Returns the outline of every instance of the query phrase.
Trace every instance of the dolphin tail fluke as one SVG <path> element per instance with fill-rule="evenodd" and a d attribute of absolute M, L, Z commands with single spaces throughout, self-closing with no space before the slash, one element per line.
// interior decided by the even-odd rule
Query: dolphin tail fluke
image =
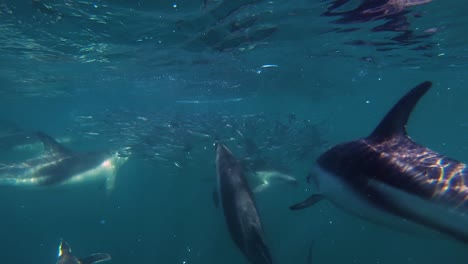
<path fill-rule="evenodd" d="M 80 259 L 80 264 L 91 264 L 98 263 L 106 261 L 111 260 L 111 256 L 109 254 L 103 253 L 97 253 L 84 258 Z"/>
<path fill-rule="evenodd" d="M 295 204 L 289 207 L 292 210 L 300 210 L 314 205 L 324 199 L 324 196 L 320 194 L 314 194 L 302 202 L 300 202 Z"/>

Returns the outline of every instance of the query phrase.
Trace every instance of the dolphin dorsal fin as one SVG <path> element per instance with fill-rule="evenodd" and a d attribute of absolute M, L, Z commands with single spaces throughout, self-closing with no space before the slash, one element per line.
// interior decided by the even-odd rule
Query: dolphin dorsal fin
<path fill-rule="evenodd" d="M 83 264 L 90 264 L 99 263 L 105 261 L 111 260 L 111 256 L 109 254 L 103 253 L 97 253 L 84 258 L 80 259 L 80 263 Z"/>
<path fill-rule="evenodd" d="M 45 149 L 52 152 L 56 154 L 69 154 L 71 151 L 67 148 L 58 142 L 50 136 L 42 132 L 37 132 L 36 135 L 43 144 Z"/>
<path fill-rule="evenodd" d="M 407 123 L 410 115 L 416 104 L 429 89 L 433 84 L 429 81 L 425 81 L 412 89 L 397 102 L 393 107 L 386 115 L 369 137 L 374 139 L 381 140 L 385 140 L 395 136 L 407 135 L 406 128 Z"/>

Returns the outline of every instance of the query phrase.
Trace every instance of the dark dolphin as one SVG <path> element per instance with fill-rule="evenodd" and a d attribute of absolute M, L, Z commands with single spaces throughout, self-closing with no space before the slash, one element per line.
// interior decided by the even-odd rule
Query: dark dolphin
<path fill-rule="evenodd" d="M 225 145 L 218 143 L 216 145 L 216 161 L 218 189 L 222 205 L 227 226 L 231 236 L 237 246 L 251 263 L 256 264 L 272 264 L 272 259 L 269 250 L 265 242 L 264 233 L 260 219 L 251 190 L 249 186 L 242 166 Z"/>
<path fill-rule="evenodd" d="M 326 197 L 336 205 L 353 214 L 376 223 L 389 225 L 405 231 L 410 230 L 409 226 L 434 230 L 468 244 L 468 172 L 465 164 L 424 147 L 414 142 L 407 134 L 406 127 L 410 114 L 419 100 L 431 87 L 431 82 L 424 82 L 411 90 L 397 102 L 371 134 L 371 136 L 335 146 L 319 157 L 313 175 L 320 193 L 313 195 L 301 203 L 293 205 L 291 209 L 296 210 L 311 206 Z"/>
<path fill-rule="evenodd" d="M 44 145 L 45 153 L 36 158 L 30 159 L 17 164 L 13 164 L 0 167 L 0 185 L 39 186 L 46 186 L 62 184 L 77 183 L 99 179 L 106 179 L 106 191 L 111 191 L 114 186 L 116 173 L 120 166 L 126 162 L 128 158 L 119 156 L 118 153 L 96 152 L 75 152 L 67 148 L 48 135 L 41 132 L 35 134 Z"/>

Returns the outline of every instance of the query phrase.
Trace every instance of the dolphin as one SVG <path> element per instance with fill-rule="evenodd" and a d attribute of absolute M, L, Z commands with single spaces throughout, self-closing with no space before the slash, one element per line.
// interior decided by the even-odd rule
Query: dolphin
<path fill-rule="evenodd" d="M 59 248 L 58 259 L 56 263 L 57 264 L 91 264 L 98 263 L 106 261 L 111 260 L 111 256 L 109 254 L 103 253 L 96 253 L 91 255 L 84 258 L 78 258 L 73 255 L 72 254 L 71 249 L 67 242 L 63 240 L 62 239 Z"/>
<path fill-rule="evenodd" d="M 288 184 L 292 186 L 297 187 L 298 185 L 296 178 L 292 176 L 278 171 L 272 170 L 268 170 L 264 171 L 258 171 L 254 172 L 254 174 L 253 178 L 257 180 L 259 183 L 253 190 L 254 193 L 257 193 L 262 192 L 267 189 L 268 189 L 268 187 L 275 183 L 283 183 Z"/>
<path fill-rule="evenodd" d="M 220 143 L 216 143 L 216 161 L 218 190 L 220 198 L 229 232 L 236 245 L 250 262 L 254 264 L 272 264 L 272 259 L 269 250 L 265 242 L 263 229 L 253 196 L 249 186 L 243 169 L 240 163 L 226 146 Z"/>
<path fill-rule="evenodd" d="M 113 191 L 117 169 L 127 161 L 128 157 L 120 157 L 118 153 L 96 152 L 75 152 L 67 148 L 48 135 L 41 132 L 35 134 L 43 144 L 45 150 L 43 154 L 39 156 L 25 161 L 21 163 L 9 164 L 3 164 L 0 168 L 0 185 L 27 186 L 46 186 L 72 184 L 87 182 L 91 180 L 106 179 L 106 189 L 108 192 Z"/>
<path fill-rule="evenodd" d="M 413 109 L 421 98 L 432 86 L 432 82 L 426 81 L 413 88 L 397 102 L 368 137 L 345 143 L 336 145 L 318 157 L 312 175 L 319 192 L 305 200 L 289 207 L 293 210 L 303 209 L 316 203 L 325 198 L 349 213 L 368 220 L 404 231 L 410 230 L 413 225 L 425 231 L 431 230 L 433 235 L 439 234 L 468 244 L 468 174 L 467 165 L 452 158 L 440 154 L 418 144 L 409 137 L 406 130 L 408 120 Z"/>

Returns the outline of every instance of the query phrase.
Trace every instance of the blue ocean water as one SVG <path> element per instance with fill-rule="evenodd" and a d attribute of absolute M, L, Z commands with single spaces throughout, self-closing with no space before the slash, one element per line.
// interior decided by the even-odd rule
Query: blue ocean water
<path fill-rule="evenodd" d="M 422 81 L 429 80 L 435 84 L 412 114 L 408 129 L 412 138 L 423 145 L 462 161 L 468 161 L 467 142 L 466 76 L 468 63 L 465 4 L 458 1 L 389 0 L 385 1 L 332 0 L 264 1 L 257 0 L 149 1 L 0 0 L 0 134 L 42 131 L 58 139 L 66 139 L 63 144 L 77 152 L 113 148 L 130 159 L 118 172 L 114 191 L 108 196 L 102 184 L 32 189 L 0 186 L 0 263 L 55 263 L 60 238 L 67 239 L 77 257 L 105 251 L 113 256 L 112 263 L 248 263 L 231 240 L 220 209 L 213 205 L 212 192 L 216 185 L 214 140 L 221 139 L 251 170 L 277 170 L 298 178 L 299 187 L 276 185 L 255 196 L 274 263 L 305 263 L 312 242 L 312 263 L 465 263 L 468 258 L 466 245 L 447 239 L 431 239 L 399 232 L 350 216 L 326 201 L 300 212 L 291 212 L 287 207 L 316 191 L 306 180 L 306 176 L 318 155 L 335 144 L 367 135 L 400 96 Z M 36 153 L 28 149 L 5 147 L 0 150 L 0 165 L 5 166 Z"/>

